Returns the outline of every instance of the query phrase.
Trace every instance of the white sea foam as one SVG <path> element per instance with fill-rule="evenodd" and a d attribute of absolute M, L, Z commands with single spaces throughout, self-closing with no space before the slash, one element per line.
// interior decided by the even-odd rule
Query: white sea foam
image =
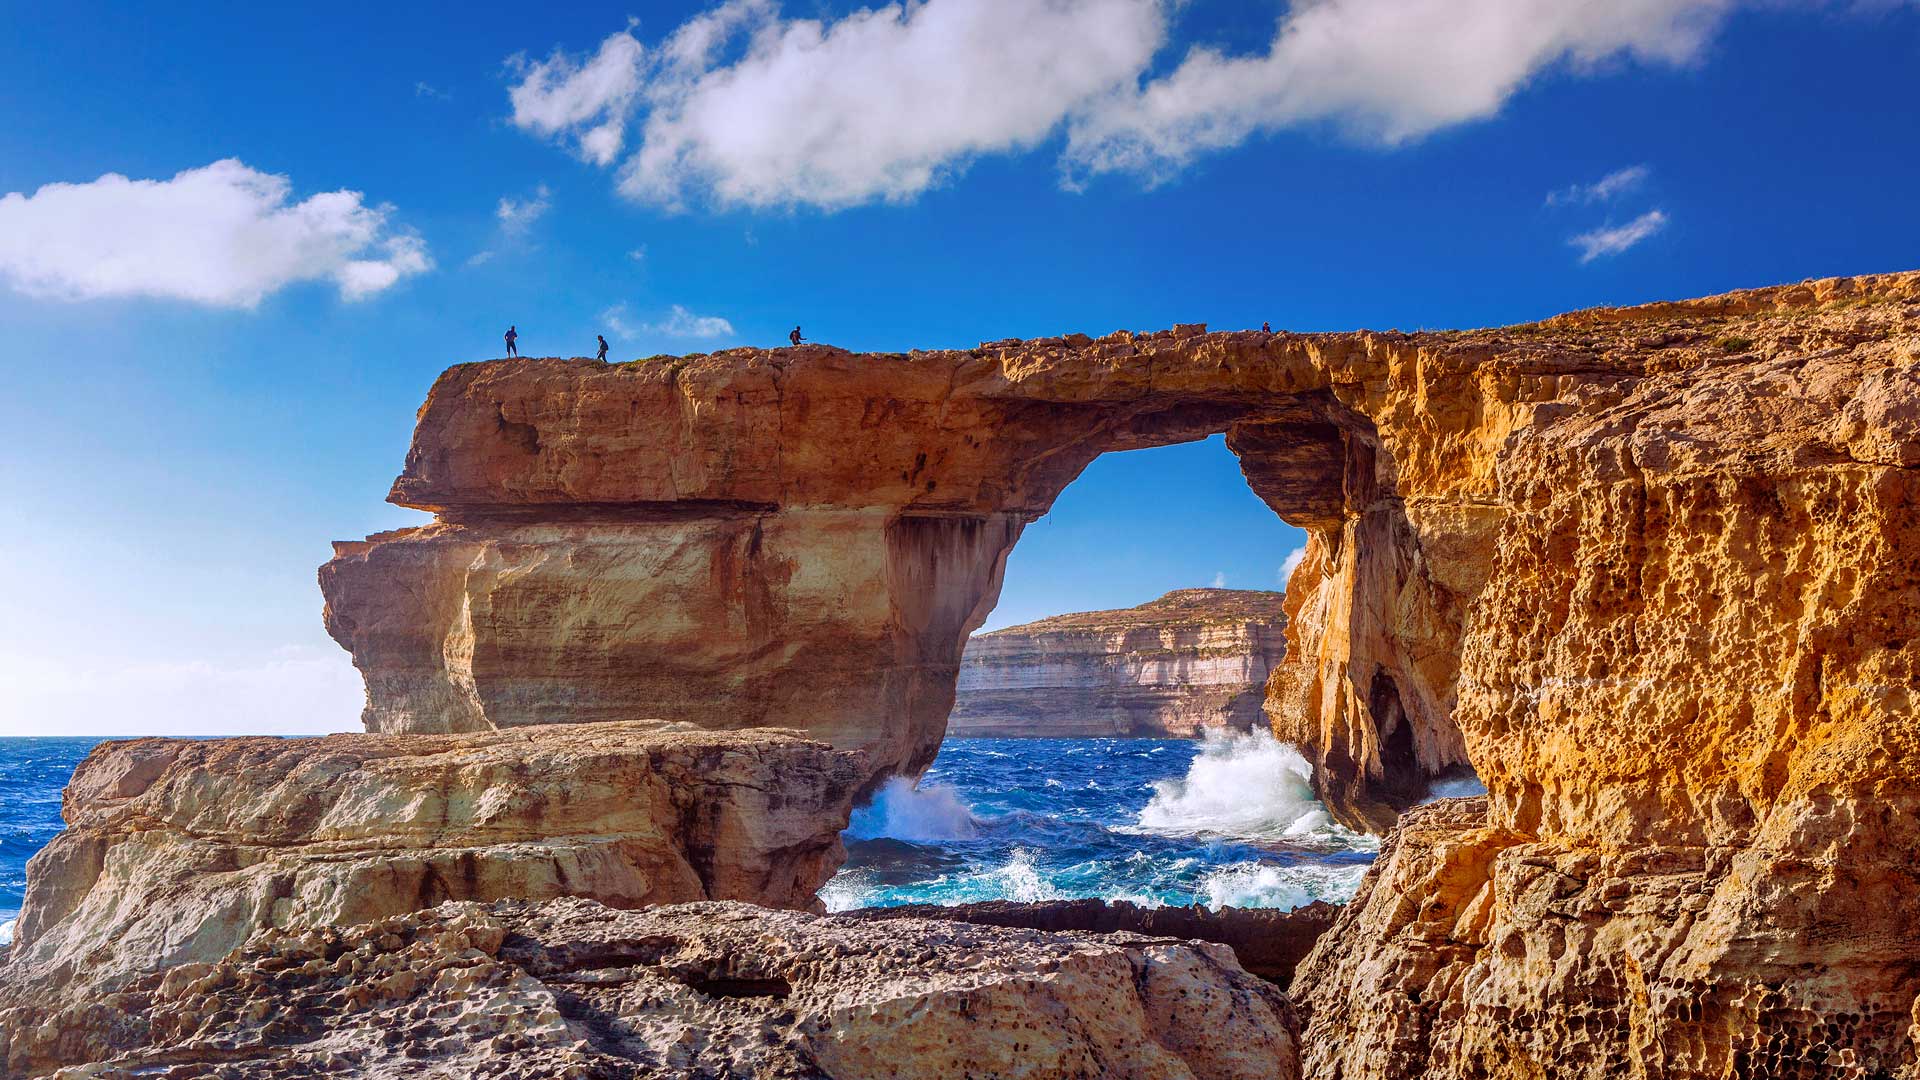
<path fill-rule="evenodd" d="M 12 943 L 17 919 L 8 919 L 0 924 L 0 945 L 7 945 Z"/>
<path fill-rule="evenodd" d="M 1421 800 L 1422 805 L 1443 799 L 1482 796 L 1487 794 L 1487 789 L 1475 773 L 1470 772 L 1466 775 L 1450 777 L 1436 781 L 1432 784 L 1426 797 Z"/>
<path fill-rule="evenodd" d="M 1216 730 L 1208 732 L 1185 777 L 1154 782 L 1154 795 L 1137 818 L 1140 829 L 1160 833 L 1290 841 L 1365 850 L 1377 849 L 1377 841 L 1339 826 L 1313 794 L 1310 784 L 1311 767 L 1293 747 L 1281 743 L 1263 729 L 1244 734 Z"/>
<path fill-rule="evenodd" d="M 1219 867 L 1206 874 L 1201 882 L 1206 906 L 1216 910 L 1225 906 L 1291 910 L 1317 900 L 1344 902 L 1351 899 L 1366 871 L 1366 866 L 1276 865 L 1246 862 Z"/>
<path fill-rule="evenodd" d="M 977 834 L 977 823 L 970 810 L 953 787 L 941 783 L 919 787 L 911 779 L 896 776 L 889 780 L 868 804 L 853 811 L 846 834 L 853 839 L 874 839 L 884 837 L 920 843 L 973 839 Z"/>

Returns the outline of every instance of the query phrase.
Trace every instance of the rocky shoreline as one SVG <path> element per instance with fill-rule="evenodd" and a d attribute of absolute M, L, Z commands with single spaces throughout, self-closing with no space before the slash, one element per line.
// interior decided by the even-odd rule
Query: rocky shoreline
<path fill-rule="evenodd" d="M 17 941 L 0 969 L 0 1051 L 10 1075 L 125 1076 L 1254 1076 L 1324 1080 L 1805 1077 L 1920 1078 L 1920 393 L 1920 273 L 1820 281 L 1480 331 L 1303 335 L 1175 330 L 985 344 L 973 350 L 864 357 L 814 345 L 635 364 L 523 359 L 450 368 L 428 397 L 393 501 L 435 512 L 434 524 L 342 543 L 321 574 L 328 628 L 367 678 L 367 733 L 316 740 L 140 740 L 96 749 L 65 794 L 68 831 L 32 860 Z M 1266 721 L 1313 764 L 1313 787 L 1340 822 L 1387 837 L 1357 896 L 1313 940 L 1286 991 L 1245 971 L 1234 949 L 1299 940 L 1258 920 L 1096 908 L 845 918 L 808 913 L 856 799 L 928 766 L 945 730 L 967 635 L 984 621 L 1019 532 L 1098 454 L 1225 433 L 1254 491 L 1311 539 L 1285 594 L 1287 652 L 1266 681 Z M 1470 764 L 1488 795 L 1419 806 L 1432 778 Z M 1251 935 L 1233 948 L 1185 937 Z"/>

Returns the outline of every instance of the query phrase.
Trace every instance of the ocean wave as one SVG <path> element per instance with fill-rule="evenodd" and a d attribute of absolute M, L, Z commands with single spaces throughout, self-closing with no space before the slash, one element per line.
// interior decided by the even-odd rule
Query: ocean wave
<path fill-rule="evenodd" d="M 896 776 L 890 779 L 868 804 L 855 810 L 845 833 L 851 838 L 863 840 L 889 838 L 923 843 L 973 839 L 978 835 L 979 823 L 954 787 L 944 784 L 918 785 L 908 778 Z"/>
<path fill-rule="evenodd" d="M 1284 841 L 1354 850 L 1373 850 L 1378 842 L 1339 826 L 1311 791 L 1311 767 L 1297 751 L 1261 729 L 1245 734 L 1218 730 L 1208 731 L 1184 778 L 1154 781 L 1151 801 L 1138 813 L 1137 826 L 1154 833 Z"/>
<path fill-rule="evenodd" d="M 1428 794 L 1421 801 L 1421 806 L 1444 799 L 1483 796 L 1489 793 L 1475 771 L 1469 770 L 1462 775 L 1451 775 L 1434 780 L 1430 786 Z"/>
<path fill-rule="evenodd" d="M 1225 907 L 1295 909 L 1317 900 L 1342 903 L 1351 899 L 1368 867 L 1364 865 L 1336 866 L 1304 865 L 1282 866 L 1260 863 L 1239 863 L 1216 868 L 1205 875 L 1201 883 L 1205 907 L 1216 910 Z"/>
<path fill-rule="evenodd" d="M 4 922 L 0 922 L 0 945 L 10 945 L 13 940 L 17 918 L 7 918 Z"/>

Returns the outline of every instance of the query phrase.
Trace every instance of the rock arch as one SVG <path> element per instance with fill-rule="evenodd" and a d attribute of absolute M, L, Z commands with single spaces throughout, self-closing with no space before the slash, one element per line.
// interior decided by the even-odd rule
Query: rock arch
<path fill-rule="evenodd" d="M 1420 553 L 1422 531 L 1408 515 L 1394 449 L 1367 411 L 1368 380 L 1389 383 L 1424 347 L 1403 335 L 1278 336 L 1183 327 L 1155 334 L 1001 343 L 966 351 L 861 356 L 819 346 L 616 365 L 570 359 L 497 362 L 451 368 L 431 393 L 392 501 L 436 512 L 436 524 L 343 545 L 322 572 L 329 628 L 367 675 L 370 730 L 465 731 L 534 723 L 655 716 L 717 728 L 796 727 L 869 752 L 876 774 L 923 771 L 938 750 L 964 642 L 996 603 L 1006 557 L 1023 531 L 1097 455 L 1224 435 L 1252 489 L 1282 518 L 1309 531 L 1314 554 L 1297 577 L 1297 630 L 1269 702 L 1279 731 L 1320 756 L 1323 795 L 1346 821 L 1381 830 L 1424 789 L 1423 777 L 1467 760 L 1449 714 L 1471 569 L 1443 584 Z M 1371 687 L 1382 678 L 1397 689 L 1390 718 L 1380 714 Z M 1398 729 L 1402 744 L 1391 762 L 1382 753 L 1384 736 Z M 1488 531 L 1498 515 L 1448 517 Z"/>

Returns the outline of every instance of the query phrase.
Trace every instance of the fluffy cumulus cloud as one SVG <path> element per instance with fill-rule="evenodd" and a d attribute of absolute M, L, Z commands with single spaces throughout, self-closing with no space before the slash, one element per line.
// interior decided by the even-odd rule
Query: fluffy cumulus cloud
<path fill-rule="evenodd" d="M 624 132 L 641 85 L 643 46 L 629 31 L 623 31 L 607 37 L 593 56 L 577 61 L 558 50 L 546 61 L 531 63 L 518 56 L 508 61 L 522 78 L 510 91 L 514 125 L 538 134 L 570 141 L 581 158 L 599 165 L 611 164 L 622 147 Z"/>
<path fill-rule="evenodd" d="M 774 0 L 729 0 L 691 18 L 649 47 L 630 25 L 578 58 L 559 51 L 540 63 L 516 62 L 521 79 L 511 92 L 515 124 L 571 145 L 586 160 L 611 167 L 638 134 L 619 171 L 621 191 L 638 200 L 671 208 L 698 201 L 721 206 L 834 208 L 914 198 L 984 155 L 1025 151 L 1066 132 L 1059 166 L 1067 187 L 1116 171 L 1163 181 L 1195 160 L 1265 133 L 1307 125 L 1331 125 L 1358 140 L 1390 146 L 1497 113 L 1512 96 L 1545 72 L 1591 73 L 1624 63 L 1671 66 L 1697 59 L 1731 10 L 1739 6 L 1779 6 L 1776 0 L 1302 0 L 1274 4 L 1275 32 L 1263 51 L 1237 55 L 1201 45 L 1178 55 L 1168 45 L 1186 5 L 1176 0 L 917 0 L 860 10 L 835 20 L 785 17 Z M 1802 0 L 1802 6 L 1872 7 L 1854 0 Z"/>
<path fill-rule="evenodd" d="M 1695 58 L 1734 0 L 1612 0 L 1608 3 L 1570 3 L 1565 0 L 1299 0 L 1282 15 L 1268 49 L 1262 55 L 1230 56 L 1205 46 L 1191 50 L 1171 72 L 1111 96 L 1072 123 L 1065 162 L 1072 175 L 1128 170 L 1159 179 L 1204 153 L 1235 146 L 1254 135 L 1300 125 L 1331 123 L 1361 140 L 1394 145 L 1457 124 L 1491 116 L 1530 79 L 1557 65 L 1587 70 L 1620 56 L 1647 63 L 1676 64 Z"/>
<path fill-rule="evenodd" d="M 858 11 L 837 21 L 783 18 L 768 0 L 732 0 L 683 24 L 650 53 L 627 30 L 608 38 L 591 61 L 559 56 L 534 68 L 513 92 L 515 122 L 530 130 L 579 141 L 584 156 L 605 164 L 613 155 L 587 152 L 587 145 L 618 148 L 622 135 L 607 126 L 636 111 L 641 143 L 621 168 L 620 190 L 640 201 L 676 207 L 696 198 L 723 206 L 832 208 L 914 198 L 981 155 L 1030 148 L 1057 131 L 1066 115 L 1138 75 L 1163 44 L 1167 20 L 1160 0 L 937 0 Z M 622 68 L 585 80 L 584 73 L 606 66 L 612 56 Z"/>
<path fill-rule="evenodd" d="M 1589 263 L 1597 259 L 1622 253 L 1664 230 L 1670 219 L 1666 213 L 1656 209 L 1643 214 L 1626 224 L 1606 226 L 1573 236 L 1568 242 L 1580 251 L 1580 262 Z"/>
<path fill-rule="evenodd" d="M 90 182 L 47 184 L 30 195 L 12 192 L 0 198 L 0 279 L 30 296 L 76 300 L 121 297 L 159 297 L 225 307 L 252 307 L 269 294 L 297 282 L 328 281 L 349 301 L 367 297 L 433 265 L 420 238 L 392 227 L 389 207 L 368 205 L 360 192 L 324 192 L 293 203 L 291 180 L 226 159 L 161 180 L 141 180 L 110 173 Z"/>

